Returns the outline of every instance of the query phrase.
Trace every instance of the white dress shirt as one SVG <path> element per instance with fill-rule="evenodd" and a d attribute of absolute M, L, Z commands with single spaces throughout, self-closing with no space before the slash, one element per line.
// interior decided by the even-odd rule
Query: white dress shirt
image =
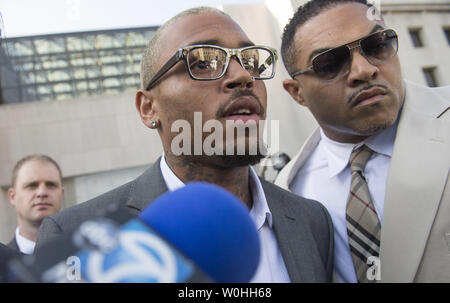
<path fill-rule="evenodd" d="M 278 247 L 275 236 L 272 229 L 272 215 L 268 206 L 266 198 L 260 181 L 255 171 L 249 165 L 249 186 L 252 194 L 253 204 L 249 214 L 255 224 L 259 234 L 261 249 L 259 265 L 255 274 L 250 282 L 257 283 L 284 282 L 290 282 L 290 280 L 285 264 Z M 172 171 L 167 164 L 163 155 L 161 159 L 160 166 L 162 174 L 169 191 L 173 191 L 185 185 Z"/>
<path fill-rule="evenodd" d="M 33 254 L 36 243 L 22 236 L 19 231 L 19 229 L 17 226 L 15 233 L 15 235 L 16 241 L 20 251 L 21 252 L 25 254 Z"/>
<path fill-rule="evenodd" d="M 320 128 L 321 139 L 316 148 L 305 162 L 290 185 L 290 190 L 301 196 L 319 201 L 326 207 L 330 214 L 334 225 L 335 245 L 334 266 L 336 278 L 341 282 L 357 282 L 356 276 L 349 248 L 346 224 L 346 206 L 350 188 L 351 178 L 350 168 L 348 164 L 351 152 L 363 144 L 367 145 L 375 152 L 371 157 L 366 165 L 364 173 L 374 205 L 381 223 L 382 221 L 387 179 L 397 126 L 397 123 L 378 134 L 370 137 L 357 144 L 339 143 L 328 138 Z"/>

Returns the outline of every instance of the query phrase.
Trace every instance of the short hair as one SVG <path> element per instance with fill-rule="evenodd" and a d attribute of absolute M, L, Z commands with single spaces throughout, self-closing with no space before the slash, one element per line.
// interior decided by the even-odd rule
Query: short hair
<path fill-rule="evenodd" d="M 54 165 L 58 171 L 60 178 L 61 183 L 62 181 L 62 173 L 60 168 L 56 161 L 54 160 L 50 157 L 46 155 L 40 154 L 32 154 L 34 155 L 29 155 L 19 160 L 15 165 L 12 172 L 12 178 L 11 183 L 13 188 L 14 188 L 16 183 L 19 172 L 23 165 L 28 162 L 33 161 L 37 161 L 50 163 Z"/>
<path fill-rule="evenodd" d="M 140 75 L 141 85 L 141 89 L 146 89 L 146 87 L 150 81 L 156 73 L 157 63 L 159 59 L 160 55 L 160 41 L 163 36 L 163 32 L 172 25 L 181 19 L 187 16 L 212 12 L 218 13 L 228 17 L 230 17 L 229 15 L 218 9 L 211 7 L 203 6 L 191 8 L 181 12 L 170 19 L 161 26 L 155 33 L 152 38 L 149 42 L 142 56 L 141 63 L 141 70 Z"/>
<path fill-rule="evenodd" d="M 359 3 L 371 7 L 371 5 L 365 0 L 312 0 L 299 7 L 284 29 L 282 36 L 281 54 L 285 67 L 289 74 L 293 74 L 294 70 L 297 54 L 298 56 L 298 50 L 294 42 L 295 35 L 298 29 L 310 19 L 318 15 L 324 11 L 345 3 Z"/>

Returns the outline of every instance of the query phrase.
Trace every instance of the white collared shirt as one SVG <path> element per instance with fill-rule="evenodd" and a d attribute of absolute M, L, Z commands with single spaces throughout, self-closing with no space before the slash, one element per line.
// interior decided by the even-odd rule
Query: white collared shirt
<path fill-rule="evenodd" d="M 370 137 L 357 144 L 339 143 L 328 138 L 320 128 L 321 139 L 317 146 L 301 168 L 289 186 L 291 191 L 303 197 L 319 201 L 326 207 L 330 214 L 334 225 L 335 242 L 334 271 L 339 282 L 357 282 L 351 255 L 349 249 L 346 222 L 346 206 L 350 188 L 351 174 L 348 163 L 352 151 L 363 144 L 367 145 L 376 152 L 371 157 L 366 165 L 364 173 L 373 202 L 379 218 L 382 223 L 387 178 L 392 154 L 396 131 L 398 123 L 378 134 Z"/>
<path fill-rule="evenodd" d="M 33 254 L 36 243 L 22 236 L 19 231 L 19 227 L 17 227 L 15 233 L 15 235 L 16 241 L 20 251 L 21 252 L 25 254 L 29 254 L 29 255 Z"/>
<path fill-rule="evenodd" d="M 255 171 L 249 165 L 249 186 L 252 194 L 253 204 L 249 214 L 255 224 L 259 234 L 261 249 L 259 266 L 254 276 L 250 282 L 255 283 L 285 282 L 290 282 L 290 280 L 284 261 L 279 250 L 275 236 L 272 229 L 272 215 L 268 206 L 266 198 L 260 181 Z M 172 171 L 167 164 L 164 155 L 161 158 L 160 166 L 162 174 L 169 191 L 173 191 L 185 185 Z"/>

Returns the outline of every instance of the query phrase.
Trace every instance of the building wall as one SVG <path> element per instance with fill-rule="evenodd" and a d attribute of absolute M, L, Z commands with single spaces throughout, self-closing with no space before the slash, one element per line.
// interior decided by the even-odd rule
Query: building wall
<path fill-rule="evenodd" d="M 439 6 L 439 9 L 431 9 L 427 10 L 423 7 L 400 7 L 385 5 L 385 11 L 383 14 L 387 26 L 396 30 L 399 36 L 399 55 L 402 66 L 402 73 L 404 78 L 426 85 L 427 85 L 422 68 L 435 67 L 437 81 L 439 86 L 450 85 L 450 45 L 446 38 L 444 30 L 445 27 L 450 27 L 450 2 L 446 1 L 446 5 Z M 421 36 L 424 46 L 422 47 L 414 47 L 409 31 L 409 29 L 421 28 Z"/>

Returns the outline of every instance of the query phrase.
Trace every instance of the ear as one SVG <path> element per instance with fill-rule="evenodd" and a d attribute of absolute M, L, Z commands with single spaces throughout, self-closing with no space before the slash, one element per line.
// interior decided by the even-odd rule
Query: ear
<path fill-rule="evenodd" d="M 138 112 L 141 118 L 141 120 L 147 127 L 152 128 L 156 128 L 150 124 L 154 121 L 158 122 L 154 104 L 154 99 L 155 101 L 154 95 L 152 91 L 145 91 L 141 89 L 136 93 L 135 100 L 135 105 Z"/>
<path fill-rule="evenodd" d="M 11 204 L 11 205 L 15 206 L 15 201 L 14 203 L 15 195 L 15 191 L 12 187 L 10 188 L 9 188 L 7 193 L 8 195 L 9 200 Z"/>
<path fill-rule="evenodd" d="M 283 86 L 286 91 L 287 91 L 296 102 L 303 106 L 306 106 L 305 101 L 303 97 L 303 93 L 300 84 L 297 80 L 291 79 L 287 79 L 283 81 Z"/>

